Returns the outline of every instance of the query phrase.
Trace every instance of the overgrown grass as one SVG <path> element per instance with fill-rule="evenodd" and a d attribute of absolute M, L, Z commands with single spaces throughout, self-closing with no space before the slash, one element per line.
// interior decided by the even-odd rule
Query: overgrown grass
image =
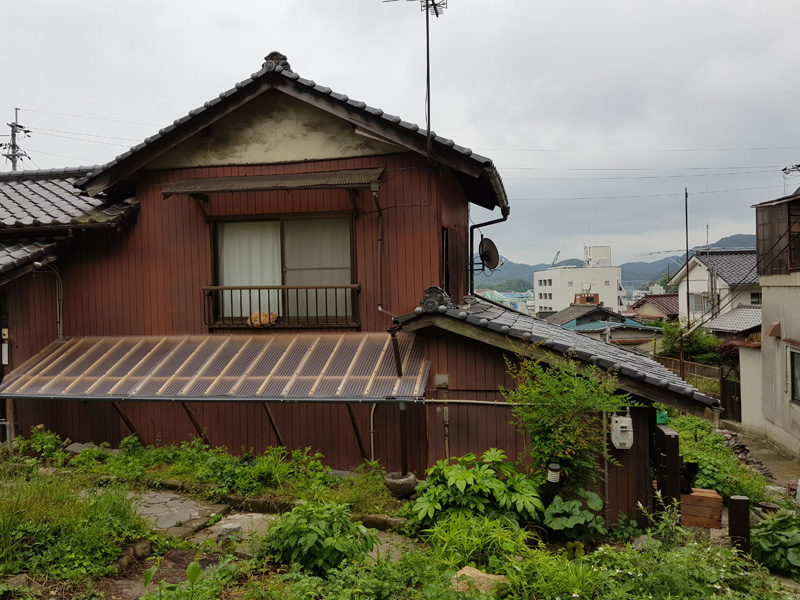
<path fill-rule="evenodd" d="M 681 452 L 685 461 L 699 462 L 700 471 L 695 482 L 695 487 L 713 489 L 726 499 L 733 495 L 744 495 L 749 497 L 754 504 L 765 500 L 766 479 L 742 465 L 726 444 L 724 438 L 716 432 L 709 422 L 694 416 L 684 415 L 682 416 L 671 416 L 669 423 L 679 434 Z"/>
<path fill-rule="evenodd" d="M 686 381 L 691 385 L 697 388 L 703 394 L 716 398 L 720 398 L 720 384 L 719 379 L 716 379 L 704 377 L 687 377 Z"/>
<path fill-rule="evenodd" d="M 75 478 L 43 476 L 34 473 L 23 476 L 5 476 L 0 487 L 0 528 L 4 549 L 0 554 L 0 572 L 10 574 L 24 569 L 36 574 L 55 578 L 72 580 L 103 575 L 113 571 L 112 564 L 119 558 L 123 544 L 131 540 L 151 536 L 149 524 L 136 514 L 124 489 L 115 486 L 101 489 L 86 489 Z"/>
<path fill-rule="evenodd" d="M 197 495 L 216 500 L 227 494 L 237 494 L 247 498 L 264 497 L 292 500 L 330 501 L 345 504 L 354 512 L 386 512 L 396 504 L 383 479 L 383 471 L 376 462 L 363 465 L 347 478 L 333 477 L 329 467 L 323 464 L 323 456 L 306 448 L 289 451 L 282 447 L 270 447 L 261 455 L 246 453 L 240 457 L 232 456 L 225 447 L 211 447 L 198 438 L 175 446 L 143 446 L 134 435 L 123 439 L 118 452 L 108 452 L 108 445 L 87 448 L 72 458 L 61 450 L 61 440 L 55 433 L 35 428 L 28 439 L 21 440 L 20 452 L 45 463 L 68 468 L 90 480 L 113 478 L 131 487 L 158 487 L 164 479 L 178 479 Z"/>

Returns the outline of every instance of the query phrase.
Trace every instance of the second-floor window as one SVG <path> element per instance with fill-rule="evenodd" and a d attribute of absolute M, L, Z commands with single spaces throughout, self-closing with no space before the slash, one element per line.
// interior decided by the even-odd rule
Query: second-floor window
<path fill-rule="evenodd" d="M 336 287 L 352 285 L 351 222 L 350 217 L 302 218 L 285 217 L 271 220 L 223 221 L 217 223 L 217 285 L 224 288 L 219 294 L 216 303 L 217 320 L 244 324 L 253 313 L 260 313 L 271 317 L 279 324 L 348 322 L 353 316 L 353 297 L 350 289 Z"/>

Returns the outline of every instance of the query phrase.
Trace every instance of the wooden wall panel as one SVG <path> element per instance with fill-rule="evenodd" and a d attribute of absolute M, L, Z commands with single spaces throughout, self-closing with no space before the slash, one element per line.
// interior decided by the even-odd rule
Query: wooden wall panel
<path fill-rule="evenodd" d="M 650 470 L 650 446 L 649 425 L 653 408 L 645 407 L 636 407 L 631 409 L 634 433 L 634 444 L 629 450 L 620 450 L 610 447 L 612 456 L 620 465 L 608 465 L 607 479 L 608 493 L 608 511 L 607 518 L 610 524 L 615 524 L 620 512 L 634 517 L 637 513 L 637 506 L 640 501 L 647 509 L 651 508 L 653 492 Z"/>

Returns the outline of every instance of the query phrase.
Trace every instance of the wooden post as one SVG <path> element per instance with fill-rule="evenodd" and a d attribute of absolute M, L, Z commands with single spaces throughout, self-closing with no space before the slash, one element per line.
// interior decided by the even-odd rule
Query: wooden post
<path fill-rule="evenodd" d="M 751 548 L 750 537 L 750 499 L 746 496 L 731 496 L 729 503 L 729 535 L 733 546 L 743 552 L 749 553 Z"/>
<path fill-rule="evenodd" d="M 404 476 L 408 473 L 407 462 L 407 412 L 405 402 L 399 402 L 400 420 L 400 441 L 401 475 Z"/>
<path fill-rule="evenodd" d="M 5 403 L 6 405 L 6 421 L 8 422 L 7 431 L 8 438 L 7 441 L 8 446 L 11 447 L 14 441 L 15 437 L 15 422 L 14 399 L 6 399 Z"/>

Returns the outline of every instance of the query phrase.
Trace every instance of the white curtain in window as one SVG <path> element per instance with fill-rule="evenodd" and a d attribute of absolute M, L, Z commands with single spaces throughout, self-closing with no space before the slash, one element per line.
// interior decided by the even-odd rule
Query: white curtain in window
<path fill-rule="evenodd" d="M 308 285 L 315 286 L 351 284 L 350 220 L 346 218 L 288 220 L 284 222 L 284 240 L 286 279 L 286 285 Z M 303 291 L 292 292 L 287 301 L 287 311 L 291 314 L 314 316 L 352 316 L 351 292 L 344 290 L 315 291 L 310 289 L 307 294 Z"/>
<path fill-rule="evenodd" d="M 281 285 L 281 264 L 280 223 L 276 221 L 221 222 L 218 227 L 219 245 L 219 282 L 221 286 L 262 286 Z M 281 315 L 280 295 L 279 291 L 247 290 L 222 291 L 223 315 L 227 317 L 246 317 L 256 311 L 265 313 L 274 312 Z"/>

